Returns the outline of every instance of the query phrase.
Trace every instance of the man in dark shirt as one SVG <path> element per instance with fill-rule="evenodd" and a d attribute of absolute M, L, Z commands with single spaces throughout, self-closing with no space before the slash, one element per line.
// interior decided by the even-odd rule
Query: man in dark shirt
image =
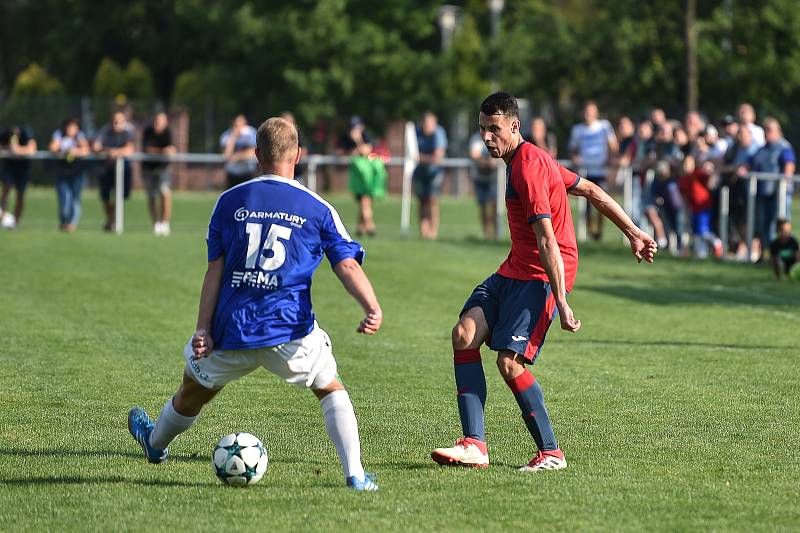
<path fill-rule="evenodd" d="M 24 196 L 28 181 L 31 160 L 23 158 L 13 158 L 4 160 L 0 166 L 0 180 L 2 180 L 2 189 L 0 193 L 0 220 L 3 228 L 11 230 L 15 229 L 22 215 L 24 207 Z M 10 151 L 12 155 L 21 156 L 33 154 L 37 151 L 37 144 L 32 131 L 29 127 L 22 125 L 0 129 L 0 149 Z M 16 190 L 16 200 L 13 214 L 7 210 L 8 197 L 12 188 Z"/>
<path fill-rule="evenodd" d="M 149 212 L 154 225 L 154 234 L 158 236 L 167 236 L 171 233 L 170 222 L 172 204 L 171 199 L 171 175 L 169 171 L 169 162 L 150 162 L 144 161 L 142 165 L 142 177 L 147 192 Z M 153 122 L 144 129 L 143 135 L 142 146 L 145 153 L 156 155 L 168 155 L 176 152 L 169 126 L 169 120 L 166 113 L 160 112 L 154 117 Z"/>
<path fill-rule="evenodd" d="M 97 154 L 106 154 L 107 160 L 103 166 L 99 181 L 100 196 L 106 216 L 105 231 L 112 231 L 114 226 L 115 212 L 114 203 L 111 199 L 111 191 L 115 187 L 116 175 L 116 160 L 132 154 L 135 150 L 134 141 L 134 130 L 133 125 L 129 123 L 124 112 L 116 111 L 113 116 L 112 123 L 104 126 L 98 133 L 94 140 L 93 149 Z M 124 170 L 123 196 L 126 200 L 130 196 L 131 178 L 130 163 L 124 159 Z"/>
<path fill-rule="evenodd" d="M 800 263 L 800 246 L 797 240 L 792 234 L 791 223 L 785 219 L 779 219 L 777 222 L 777 238 L 770 244 L 770 253 L 771 261 L 776 279 L 781 279 L 782 275 L 788 275 L 795 264 Z"/>

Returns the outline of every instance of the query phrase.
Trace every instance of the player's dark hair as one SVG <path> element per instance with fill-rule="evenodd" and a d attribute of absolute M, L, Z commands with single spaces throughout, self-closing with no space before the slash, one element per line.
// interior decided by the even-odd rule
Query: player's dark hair
<path fill-rule="evenodd" d="M 788 219 L 784 218 L 778 218 L 776 221 L 776 228 L 780 228 L 784 226 L 786 224 L 790 224 L 790 222 Z"/>
<path fill-rule="evenodd" d="M 480 106 L 480 111 L 485 115 L 502 115 L 511 118 L 519 118 L 519 107 L 516 99 L 510 94 L 506 92 L 497 92 L 490 95 L 484 99 Z"/>

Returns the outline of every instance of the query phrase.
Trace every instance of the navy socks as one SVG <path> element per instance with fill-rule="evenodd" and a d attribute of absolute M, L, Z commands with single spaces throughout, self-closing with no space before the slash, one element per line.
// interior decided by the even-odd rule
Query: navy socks
<path fill-rule="evenodd" d="M 522 413 L 524 421 L 539 450 L 544 451 L 556 450 L 558 447 L 544 403 L 542 389 L 531 373 L 525 369 L 521 374 L 506 382 L 513 393 Z"/>
<path fill-rule="evenodd" d="M 484 409 L 487 393 L 486 383 L 479 348 L 469 350 L 454 350 L 454 365 L 458 407 L 464 436 L 486 442 L 484 423 Z"/>

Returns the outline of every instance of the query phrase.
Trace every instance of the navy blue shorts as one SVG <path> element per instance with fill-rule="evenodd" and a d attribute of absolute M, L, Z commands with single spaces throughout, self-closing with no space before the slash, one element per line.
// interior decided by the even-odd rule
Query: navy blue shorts
<path fill-rule="evenodd" d="M 550 284 L 541 280 L 518 280 L 507 278 L 495 273 L 475 288 L 462 309 L 461 315 L 475 307 L 481 307 L 490 330 L 487 345 L 494 351 L 509 350 L 521 355 L 530 365 L 535 361 L 545 340 L 547 331 L 557 311 L 554 298 L 551 293 Z"/>

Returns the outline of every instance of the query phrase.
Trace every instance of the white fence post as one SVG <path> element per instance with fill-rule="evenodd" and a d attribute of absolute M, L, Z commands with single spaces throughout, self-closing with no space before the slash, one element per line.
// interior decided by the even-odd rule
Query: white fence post
<path fill-rule="evenodd" d="M 720 240 L 722 241 L 723 251 L 723 257 L 728 253 L 729 230 L 730 196 L 730 190 L 728 186 L 721 186 L 719 193 L 719 216 L 718 227 Z"/>
<path fill-rule="evenodd" d="M 411 201 L 411 197 L 412 175 L 419 156 L 416 134 L 416 128 L 413 122 L 409 121 L 405 127 L 405 143 L 403 165 L 403 176 L 401 206 L 401 234 L 408 235 L 410 231 Z"/>
<path fill-rule="evenodd" d="M 124 169 L 125 161 L 122 157 L 115 160 L 115 232 L 118 234 L 122 234 L 124 230 Z"/>
<path fill-rule="evenodd" d="M 307 165 L 307 184 L 309 189 L 314 192 L 317 192 L 317 156 L 313 155 L 309 155 Z"/>
<path fill-rule="evenodd" d="M 781 176 L 778 182 L 778 208 L 777 212 L 779 218 L 787 218 L 787 199 L 788 185 L 787 180 L 790 179 L 785 176 Z"/>
<path fill-rule="evenodd" d="M 747 204 L 746 231 L 746 239 L 748 255 L 748 258 L 752 258 L 752 248 L 755 228 L 756 210 L 757 179 L 753 174 L 749 175 Z"/>

